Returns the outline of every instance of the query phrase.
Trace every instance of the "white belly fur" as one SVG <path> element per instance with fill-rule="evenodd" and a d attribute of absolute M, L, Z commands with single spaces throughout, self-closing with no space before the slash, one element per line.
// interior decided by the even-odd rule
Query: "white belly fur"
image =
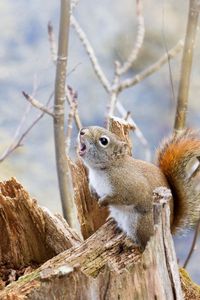
<path fill-rule="evenodd" d="M 107 176 L 103 170 L 99 170 L 89 169 L 89 181 L 92 186 L 95 190 L 97 194 L 101 197 L 108 195 L 112 195 L 112 187 Z"/>
<path fill-rule="evenodd" d="M 139 216 L 139 214 L 135 211 L 134 206 L 135 205 L 111 205 L 109 206 L 110 212 L 110 216 L 115 219 L 119 228 L 124 232 L 133 240 L 136 242 L 137 241 L 136 232 L 136 228 Z"/>

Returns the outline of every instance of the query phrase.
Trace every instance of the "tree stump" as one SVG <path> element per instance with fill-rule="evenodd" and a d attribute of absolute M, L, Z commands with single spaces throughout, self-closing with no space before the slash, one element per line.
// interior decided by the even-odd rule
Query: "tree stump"
<path fill-rule="evenodd" d="M 9 266 L 6 271 L 10 271 L 10 284 L 3 288 L 0 294 L 0 299 L 82 299 L 182 299 L 178 270 L 169 225 L 169 209 L 164 196 L 160 195 L 163 200 L 154 207 L 155 222 L 155 234 L 150 240 L 143 254 L 123 233 L 116 233 L 114 220 L 109 220 L 86 240 L 81 242 L 80 238 L 68 226 L 62 217 L 55 216 L 40 207 L 36 203 L 16 180 L 11 180 L 0 184 L 1 188 L 0 203 L 0 229 L 3 234 L 1 240 L 0 251 L 1 277 L 6 275 L 1 271 Z M 13 274 L 18 275 L 23 268 L 25 274 L 16 281 Z M 192 288 L 193 296 L 196 292 L 199 297 L 198 290 Z M 189 284 L 185 284 L 185 291 L 188 291 Z M 156 198 L 161 197 L 156 194 Z"/>

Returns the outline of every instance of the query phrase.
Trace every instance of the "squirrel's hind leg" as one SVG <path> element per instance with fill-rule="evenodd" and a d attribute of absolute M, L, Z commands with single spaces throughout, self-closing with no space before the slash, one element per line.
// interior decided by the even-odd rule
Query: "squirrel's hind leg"
<path fill-rule="evenodd" d="M 138 218 L 138 221 L 136 231 L 136 236 L 137 242 L 143 249 L 147 246 L 146 245 L 150 238 L 154 233 L 153 223 L 153 219 L 152 212 L 149 212 L 145 214 Z"/>

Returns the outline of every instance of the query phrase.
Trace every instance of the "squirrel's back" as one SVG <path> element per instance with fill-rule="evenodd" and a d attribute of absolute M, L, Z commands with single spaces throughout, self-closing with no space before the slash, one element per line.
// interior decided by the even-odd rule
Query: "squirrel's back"
<path fill-rule="evenodd" d="M 166 177 L 172 191 L 174 202 L 174 219 L 172 227 L 173 232 L 180 229 L 188 227 L 196 223 L 200 216 L 200 137 L 199 132 L 188 129 L 176 136 L 175 135 L 165 140 L 158 151 L 158 165 Z"/>

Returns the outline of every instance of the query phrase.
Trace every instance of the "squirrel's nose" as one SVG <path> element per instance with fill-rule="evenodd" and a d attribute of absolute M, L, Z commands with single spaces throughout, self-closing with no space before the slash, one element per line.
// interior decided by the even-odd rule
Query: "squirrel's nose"
<path fill-rule="evenodd" d="M 85 135 L 86 131 L 86 128 L 82 128 L 80 131 L 80 135 L 83 135 L 81 136 Z"/>

